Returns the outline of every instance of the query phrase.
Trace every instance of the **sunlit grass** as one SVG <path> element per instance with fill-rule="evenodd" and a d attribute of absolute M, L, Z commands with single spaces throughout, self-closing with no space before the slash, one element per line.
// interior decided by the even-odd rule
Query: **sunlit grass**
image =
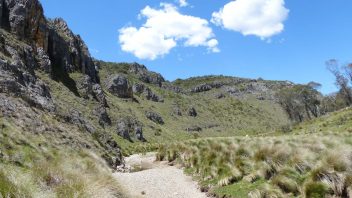
<path fill-rule="evenodd" d="M 343 143 L 347 139 L 351 139 L 351 137 L 330 135 L 320 136 L 320 133 L 315 135 L 290 135 L 275 137 L 240 137 L 223 139 L 219 138 L 196 140 L 189 141 L 160 146 L 157 155 L 157 160 L 163 160 L 174 161 L 185 167 L 187 173 L 193 175 L 199 182 L 202 187 L 209 190 L 217 195 L 225 195 L 235 197 L 243 197 L 245 194 L 251 197 L 268 197 L 270 195 L 279 197 L 302 196 L 312 197 L 316 196 L 327 195 L 343 196 L 350 187 L 349 179 L 352 172 L 352 148 L 350 144 Z M 262 185 L 255 185 L 259 183 Z"/>

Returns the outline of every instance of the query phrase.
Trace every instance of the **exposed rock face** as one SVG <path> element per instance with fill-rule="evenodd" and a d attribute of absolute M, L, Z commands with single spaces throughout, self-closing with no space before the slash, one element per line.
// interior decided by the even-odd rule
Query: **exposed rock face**
<path fill-rule="evenodd" d="M 32 74 L 25 70 L 21 70 L 21 68 L 16 65 L 8 64 L 0 59 L 0 93 L 5 93 L 11 96 L 20 97 L 31 105 L 48 111 L 55 111 L 55 106 L 52 100 L 49 89 L 43 82 L 38 79 Z"/>
<path fill-rule="evenodd" d="M 112 124 L 111 120 L 106 110 L 105 106 L 99 105 L 101 106 L 99 106 L 95 109 L 93 113 L 98 117 L 99 124 L 104 127 L 109 126 Z"/>
<path fill-rule="evenodd" d="M 1 25 L 5 27 L 10 30 L 13 34 L 17 35 L 21 39 L 28 38 L 29 40 L 33 40 L 41 44 L 45 43 L 40 43 L 40 37 L 45 36 L 45 32 L 46 30 L 45 26 L 46 20 L 43 14 L 43 10 L 41 4 L 36 0 L 1 0 L 2 6 Z"/>
<path fill-rule="evenodd" d="M 106 83 L 106 86 L 109 92 L 118 97 L 123 98 L 133 98 L 133 94 L 132 89 L 127 78 L 121 75 L 117 74 L 109 78 Z"/>
<path fill-rule="evenodd" d="M 73 34 L 62 19 L 56 19 L 52 21 L 48 21 L 44 16 L 42 7 L 38 0 L 0 0 L 1 11 L 0 15 L 1 19 L 0 51 L 1 59 L 8 61 L 1 63 L 2 76 L 1 81 L 2 86 L 1 91 L 16 96 L 21 96 L 22 98 L 35 106 L 52 111 L 55 109 L 50 96 L 50 92 L 46 85 L 35 76 L 34 69 L 41 69 L 50 74 L 52 78 L 60 80 L 73 91 L 76 91 L 75 84 L 69 77 L 68 72 L 78 71 L 88 75 L 92 83 L 98 83 L 99 79 L 92 59 L 89 54 L 88 49 L 79 36 Z M 87 80 L 86 88 L 88 92 L 91 92 L 91 85 Z"/>
<path fill-rule="evenodd" d="M 202 130 L 202 128 L 198 126 L 193 126 L 186 128 L 186 131 L 189 132 L 201 132 Z"/>
<path fill-rule="evenodd" d="M 143 136 L 143 132 L 141 123 L 134 119 L 129 117 L 124 117 L 126 118 L 121 118 L 121 119 L 117 121 L 117 131 L 118 135 L 130 141 L 132 141 L 131 134 L 135 136 L 138 140 L 142 141 L 146 141 L 144 137 Z"/>
<path fill-rule="evenodd" d="M 191 89 L 192 94 L 193 93 L 196 93 L 205 92 L 210 90 L 214 88 L 219 88 L 225 85 L 227 83 L 223 82 L 215 81 L 216 82 L 202 84 L 195 87 Z"/>
<path fill-rule="evenodd" d="M 157 95 L 153 92 L 152 91 L 150 88 L 146 88 L 144 92 L 144 95 L 147 100 L 150 100 L 156 102 L 164 102 L 164 99 L 163 99 Z"/>
<path fill-rule="evenodd" d="M 97 101 L 99 101 L 102 106 L 104 107 L 108 107 L 107 101 L 106 100 L 105 95 L 100 84 L 94 84 L 92 87 L 93 96 L 95 97 Z"/>
<path fill-rule="evenodd" d="M 150 112 L 146 112 L 146 114 L 145 114 L 148 119 L 158 124 L 162 124 L 160 125 L 164 124 L 163 118 L 158 113 L 152 112 L 148 111 Z"/>
<path fill-rule="evenodd" d="M 192 117 L 196 117 L 198 114 L 195 108 L 193 107 L 191 107 L 188 111 L 188 115 Z"/>
<path fill-rule="evenodd" d="M 192 93 L 196 93 L 208 91 L 212 89 L 212 87 L 208 84 L 201 84 L 203 85 L 199 85 L 195 87 L 191 90 Z"/>
<path fill-rule="evenodd" d="M 147 87 L 143 84 L 134 84 L 132 88 L 133 93 L 134 93 L 138 95 L 142 95 L 141 94 L 148 100 L 150 100 L 156 102 L 164 102 L 164 99 L 154 93 L 151 89 Z"/>
<path fill-rule="evenodd" d="M 62 73 L 67 73 L 75 71 L 79 71 L 91 77 L 92 82 L 97 83 L 99 82 L 99 80 L 94 62 L 90 55 L 87 47 L 79 35 L 74 35 L 68 27 L 66 23 L 63 19 L 55 19 L 48 22 L 49 31 L 48 42 L 48 50 L 47 52 L 51 60 L 54 74 L 55 75 Z"/>
<path fill-rule="evenodd" d="M 39 47 L 38 49 L 37 47 L 37 55 L 36 57 L 39 65 L 39 69 L 40 68 L 47 73 L 51 74 L 52 72 L 51 62 L 50 58 L 46 52 L 45 52 L 43 48 Z"/>
<path fill-rule="evenodd" d="M 159 74 L 154 72 L 148 71 L 146 67 L 137 63 L 134 63 L 130 65 L 129 73 L 130 72 L 138 76 L 139 79 L 143 82 L 157 85 L 160 87 L 161 87 L 163 82 L 165 82 L 165 79 Z"/>
<path fill-rule="evenodd" d="M 80 96 L 87 99 L 91 99 L 93 98 L 100 103 L 103 107 L 107 107 L 108 106 L 107 103 L 105 96 L 105 95 L 100 84 L 96 83 L 93 82 L 90 76 L 86 75 L 84 75 L 77 83 L 77 88 Z"/>
<path fill-rule="evenodd" d="M 3 8 L 3 3 L 4 5 L 3 0 L 0 0 L 0 27 L 2 26 L 2 22 Z"/>
<path fill-rule="evenodd" d="M 134 94 L 142 94 L 145 90 L 146 86 L 143 84 L 142 84 L 136 83 L 138 84 L 134 84 L 132 87 L 132 90 Z"/>
<path fill-rule="evenodd" d="M 36 66 L 42 68 L 44 71 L 51 72 L 52 77 L 61 78 L 66 77 L 68 72 L 79 71 L 90 76 L 93 82 L 99 82 L 99 80 L 94 63 L 88 51 L 88 49 L 80 37 L 73 34 L 71 30 L 67 26 L 66 22 L 61 19 L 54 19 L 53 21 L 49 21 L 44 17 L 42 7 L 38 0 L 1 0 L 2 5 L 1 26 L 16 35 L 19 40 L 26 40 L 31 45 L 32 53 L 36 54 L 38 60 Z"/>
<path fill-rule="evenodd" d="M 136 138 L 140 141 L 145 142 L 146 141 L 143 135 L 143 128 L 142 127 L 137 125 L 136 127 L 135 125 L 135 130 Z"/>
<path fill-rule="evenodd" d="M 108 164 L 111 168 L 117 168 L 115 167 L 121 165 L 122 161 L 123 160 L 119 157 L 122 156 L 121 149 L 117 143 L 111 135 L 107 133 L 103 133 L 105 134 L 99 134 L 97 137 L 97 138 L 101 145 L 103 145 L 107 152 L 105 153 L 101 156 Z M 111 152 L 114 156 L 113 158 L 110 154 L 111 154 Z"/>
<path fill-rule="evenodd" d="M 82 117 L 82 113 L 77 110 L 73 109 L 70 113 L 66 118 L 66 121 L 70 123 L 74 124 L 90 133 L 94 133 L 96 130 L 86 119 Z"/>
<path fill-rule="evenodd" d="M 87 75 L 83 75 L 85 76 L 77 82 L 77 88 L 79 92 L 80 96 L 86 99 L 88 99 L 94 95 L 92 95 L 93 91 L 91 78 Z"/>
<path fill-rule="evenodd" d="M 167 83 L 162 83 L 162 87 L 163 89 L 171 91 L 175 93 L 184 93 L 184 91 L 180 87 L 172 85 L 170 82 L 165 82 Z"/>

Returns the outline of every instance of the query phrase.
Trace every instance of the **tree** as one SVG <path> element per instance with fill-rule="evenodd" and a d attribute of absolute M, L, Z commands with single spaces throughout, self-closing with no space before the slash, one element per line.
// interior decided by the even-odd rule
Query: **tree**
<path fill-rule="evenodd" d="M 336 111 L 345 107 L 346 107 L 346 104 L 344 96 L 341 93 L 337 92 L 339 93 L 334 93 L 324 96 L 321 101 L 320 110 L 321 114 L 327 114 L 325 113 Z"/>
<path fill-rule="evenodd" d="M 349 86 L 350 80 L 352 83 L 352 65 L 350 64 L 346 65 L 348 66 L 343 67 L 345 72 L 346 73 L 343 73 L 341 72 L 339 64 L 337 60 L 333 59 L 332 59 L 326 62 L 326 64 L 328 69 L 335 77 L 335 84 L 339 89 L 339 93 L 344 97 L 346 105 L 348 106 L 352 105 L 352 92 L 350 87 Z"/>
<path fill-rule="evenodd" d="M 282 89 L 277 93 L 277 95 L 279 102 L 287 113 L 291 120 L 298 122 L 301 122 L 307 119 L 311 119 L 313 117 L 317 117 L 320 115 L 320 111 L 319 107 L 321 94 L 315 89 L 310 86 L 306 85 L 294 85 L 294 86 Z"/>

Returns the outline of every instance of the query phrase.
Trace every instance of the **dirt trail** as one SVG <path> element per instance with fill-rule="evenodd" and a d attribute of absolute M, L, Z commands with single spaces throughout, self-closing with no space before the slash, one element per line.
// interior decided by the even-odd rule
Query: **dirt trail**
<path fill-rule="evenodd" d="M 127 158 L 125 158 L 126 164 L 132 167 L 139 167 L 143 170 L 137 172 L 127 173 L 114 173 L 114 176 L 119 182 L 124 189 L 129 195 L 130 197 L 153 198 L 205 198 L 207 197 L 205 193 L 201 193 L 197 187 L 197 183 L 193 181 L 191 177 L 185 175 L 182 170 L 177 168 L 173 166 L 168 166 L 166 162 L 155 162 L 155 153 L 149 153 L 146 155 L 133 155 Z"/>

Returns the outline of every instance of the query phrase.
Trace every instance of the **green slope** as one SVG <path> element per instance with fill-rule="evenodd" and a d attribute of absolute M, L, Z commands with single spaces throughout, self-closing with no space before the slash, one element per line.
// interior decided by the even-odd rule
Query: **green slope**
<path fill-rule="evenodd" d="M 331 113 L 322 117 L 296 125 L 292 132 L 268 134 L 260 137 L 256 136 L 217 138 L 209 138 L 163 145 L 159 147 L 158 159 L 173 161 L 185 167 L 185 171 L 199 181 L 202 188 L 210 193 L 220 197 L 319 197 L 343 197 L 350 196 L 352 192 L 352 162 L 351 158 L 352 144 L 352 109 L 348 108 L 343 110 Z"/>

